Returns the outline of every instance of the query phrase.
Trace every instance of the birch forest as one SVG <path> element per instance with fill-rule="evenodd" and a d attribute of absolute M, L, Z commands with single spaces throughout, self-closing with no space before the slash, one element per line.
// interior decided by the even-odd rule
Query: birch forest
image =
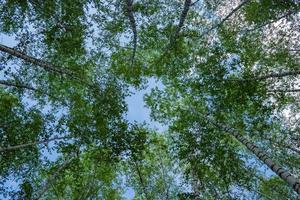
<path fill-rule="evenodd" d="M 0 199 L 25 200 L 205 200 L 297 200 L 300 196 L 300 0 L 0 0 Z"/>

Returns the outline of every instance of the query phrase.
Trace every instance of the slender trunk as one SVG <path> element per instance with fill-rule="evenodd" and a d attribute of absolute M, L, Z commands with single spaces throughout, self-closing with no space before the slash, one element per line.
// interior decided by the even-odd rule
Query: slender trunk
<path fill-rule="evenodd" d="M 10 87 L 14 87 L 24 89 L 35 91 L 37 90 L 37 89 L 28 85 L 18 84 L 20 83 L 15 83 L 11 81 L 7 80 L 0 80 L 0 84 L 3 85 Z"/>
<path fill-rule="evenodd" d="M 68 139 L 71 137 L 66 136 L 64 137 L 55 137 L 50 139 L 39 141 L 34 142 L 30 143 L 22 144 L 14 146 L 4 147 L 6 148 L 0 148 L 0 152 L 15 150 L 28 147 L 31 146 L 41 144 L 46 144 L 52 141 L 59 140 Z"/>
<path fill-rule="evenodd" d="M 133 0 L 125 0 L 126 2 L 126 14 L 129 19 L 131 28 L 133 35 L 133 49 L 131 59 L 131 66 L 135 65 L 134 64 L 134 62 L 137 46 L 137 37 L 138 39 L 137 32 L 137 27 L 135 19 L 133 14 L 133 10 L 132 8 Z"/>
<path fill-rule="evenodd" d="M 49 177 L 49 178 L 46 182 L 42 189 L 41 188 L 40 194 L 39 192 L 36 198 L 34 198 L 34 200 L 38 200 L 42 198 L 47 191 L 49 190 L 50 186 L 55 180 L 61 171 L 74 159 L 74 157 L 70 157 L 70 158 L 63 162 L 63 164 L 57 169 L 53 175 Z"/>
<path fill-rule="evenodd" d="M 283 180 L 291 186 L 292 186 L 293 190 L 299 194 L 300 194 L 300 180 L 297 179 L 291 174 L 286 170 L 285 170 L 280 166 L 275 163 L 265 152 L 247 139 L 240 134 L 240 133 L 233 129 L 224 125 L 214 121 L 208 117 L 202 117 L 202 118 L 215 126 L 220 128 L 227 133 L 233 136 L 241 143 L 246 146 L 248 150 L 249 150 L 254 154 L 263 162 L 275 173 Z"/>
<path fill-rule="evenodd" d="M 40 59 L 35 58 L 25 54 L 13 48 L 8 47 L 2 44 L 0 44 L 0 51 L 7 53 L 11 55 L 19 58 L 23 60 L 32 64 L 40 66 L 46 70 L 46 71 L 50 71 L 63 75 L 63 74 L 70 75 L 74 74 L 67 70 L 59 68 L 59 67 L 47 62 Z"/>
<path fill-rule="evenodd" d="M 170 45 L 172 48 L 173 44 L 174 46 L 178 38 L 185 21 L 189 10 L 191 5 L 191 0 L 185 0 L 184 5 L 184 7 L 180 16 L 179 24 L 178 25 L 173 36 L 172 38 L 171 36 Z"/>

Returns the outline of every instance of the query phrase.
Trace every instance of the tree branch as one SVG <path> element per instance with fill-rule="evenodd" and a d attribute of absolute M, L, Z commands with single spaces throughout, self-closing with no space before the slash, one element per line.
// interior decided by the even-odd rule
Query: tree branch
<path fill-rule="evenodd" d="M 47 144 L 52 141 L 58 140 L 62 140 L 71 138 L 70 136 L 67 136 L 63 137 L 55 137 L 53 138 L 40 141 L 38 141 L 30 143 L 22 144 L 14 146 L 4 147 L 6 148 L 0 148 L 0 152 L 8 151 L 13 150 L 15 150 L 28 147 L 31 146 L 41 144 Z"/>
<path fill-rule="evenodd" d="M 251 29 L 246 29 L 245 32 L 246 33 L 260 29 L 268 25 L 276 22 L 282 19 L 298 12 L 298 10 L 293 10 L 291 11 L 290 11 L 283 15 L 273 20 L 267 22 Z"/>
<path fill-rule="evenodd" d="M 145 195 L 146 199 L 148 199 L 148 195 L 143 179 L 142 174 L 137 163 L 135 158 L 130 159 L 132 160 L 138 175 L 139 179 L 139 181 L 141 185 L 143 192 Z"/>
<path fill-rule="evenodd" d="M 0 44 L 0 51 L 7 53 L 11 55 L 19 58 L 29 63 L 40 66 L 41 67 L 44 69 L 49 72 L 53 72 L 57 74 L 64 75 L 66 75 L 80 83 L 84 84 L 93 89 L 94 89 L 95 85 L 86 81 L 81 79 L 80 77 L 75 75 L 75 73 L 67 69 L 63 69 L 60 67 L 54 65 L 46 61 L 32 57 L 21 52 L 13 48 L 8 47 L 4 45 Z"/>
<path fill-rule="evenodd" d="M 60 68 L 48 62 L 33 57 L 25 54 L 13 48 L 8 47 L 2 44 L 0 44 L 0 51 L 7 53 L 11 55 L 19 58 L 23 60 L 32 64 L 40 66 L 46 70 L 47 71 L 54 72 L 60 74 L 73 75 L 73 73 L 65 69 Z"/>
<path fill-rule="evenodd" d="M 207 34 L 211 32 L 212 30 L 217 29 L 222 26 L 225 22 L 226 21 L 235 13 L 241 8 L 245 5 L 251 1 L 249 0 L 245 0 L 241 3 L 235 8 L 226 16 L 218 23 L 213 26 L 202 34 L 201 33 L 200 38 Z"/>
<path fill-rule="evenodd" d="M 287 76 L 296 76 L 300 74 L 300 70 L 297 70 L 293 71 L 288 71 L 280 73 L 273 73 L 265 75 L 252 78 L 246 79 L 243 80 L 250 81 L 258 81 L 265 80 L 271 78 L 281 78 Z"/>
<path fill-rule="evenodd" d="M 185 21 L 189 10 L 191 5 L 191 0 L 185 0 L 183 9 L 181 14 L 180 17 L 179 23 L 177 27 L 173 36 L 172 38 L 171 36 L 170 45 L 172 48 L 173 44 L 174 46 L 178 38 Z"/>
<path fill-rule="evenodd" d="M 275 92 L 281 93 L 296 92 L 300 92 L 300 89 L 285 89 L 287 90 L 281 89 L 275 89 L 273 90 L 268 90 L 268 92 L 272 92 L 277 93 Z"/>
<path fill-rule="evenodd" d="M 75 158 L 73 157 L 71 157 L 69 158 L 63 162 L 63 164 L 57 169 L 53 175 L 48 178 L 45 184 L 40 192 L 34 200 L 38 200 L 42 198 L 44 194 L 48 191 L 50 186 L 55 180 L 61 171 Z"/>
<path fill-rule="evenodd" d="M 28 85 L 18 84 L 20 83 L 15 83 L 11 81 L 7 80 L 0 80 L 0 84 L 3 85 L 10 87 L 16 87 L 21 89 L 25 89 L 29 90 L 36 91 L 37 89 Z"/>
<path fill-rule="evenodd" d="M 133 14 L 132 3 L 133 5 L 133 0 L 125 0 L 126 4 L 126 14 L 129 19 L 131 28 L 133 35 L 133 47 L 131 59 L 131 65 L 132 67 L 134 65 L 134 61 L 137 47 L 137 37 L 138 39 L 137 31 L 137 27 L 135 19 Z"/>

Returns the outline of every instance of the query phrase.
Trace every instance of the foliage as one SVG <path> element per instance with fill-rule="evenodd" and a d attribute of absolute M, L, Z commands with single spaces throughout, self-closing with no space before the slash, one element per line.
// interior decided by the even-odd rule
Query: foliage
<path fill-rule="evenodd" d="M 215 1 L 127 0 L 120 1 L 82 0 L 51 1 L 13 0 L 0 0 L 0 37 L 8 37 L 8 41 L 0 39 L 0 168 L 0 198 L 17 199 L 127 199 L 126 190 L 133 190 L 135 199 L 297 199 L 296 195 L 288 185 L 263 164 L 264 159 L 255 156 L 247 147 L 250 142 L 262 149 L 273 160 L 296 177 L 300 178 L 299 135 L 298 131 L 299 95 L 298 81 L 299 73 L 299 1 L 254 0 L 244 1 Z M 126 117 L 128 109 L 126 99 L 133 88 L 140 90 L 149 86 L 147 80 L 156 78 L 162 86 L 153 89 L 143 98 L 151 112 L 151 118 L 165 127 L 167 131 L 152 130 L 148 124 L 130 123 Z M 210 121 L 222 124 L 234 129 L 249 142 L 243 143 L 227 129 L 222 129 Z"/>

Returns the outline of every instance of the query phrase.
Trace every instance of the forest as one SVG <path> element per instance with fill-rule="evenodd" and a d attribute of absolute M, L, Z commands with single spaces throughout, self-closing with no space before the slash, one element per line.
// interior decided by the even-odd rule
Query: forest
<path fill-rule="evenodd" d="M 0 199 L 27 200 L 97 200 L 274 200 L 298 200 L 300 192 L 300 0 L 0 0 Z M 130 100 L 138 93 L 142 93 L 144 98 L 134 101 Z M 135 118 L 128 117 L 130 112 L 137 113 Z M 137 105 L 146 105 L 142 110 Z"/>

